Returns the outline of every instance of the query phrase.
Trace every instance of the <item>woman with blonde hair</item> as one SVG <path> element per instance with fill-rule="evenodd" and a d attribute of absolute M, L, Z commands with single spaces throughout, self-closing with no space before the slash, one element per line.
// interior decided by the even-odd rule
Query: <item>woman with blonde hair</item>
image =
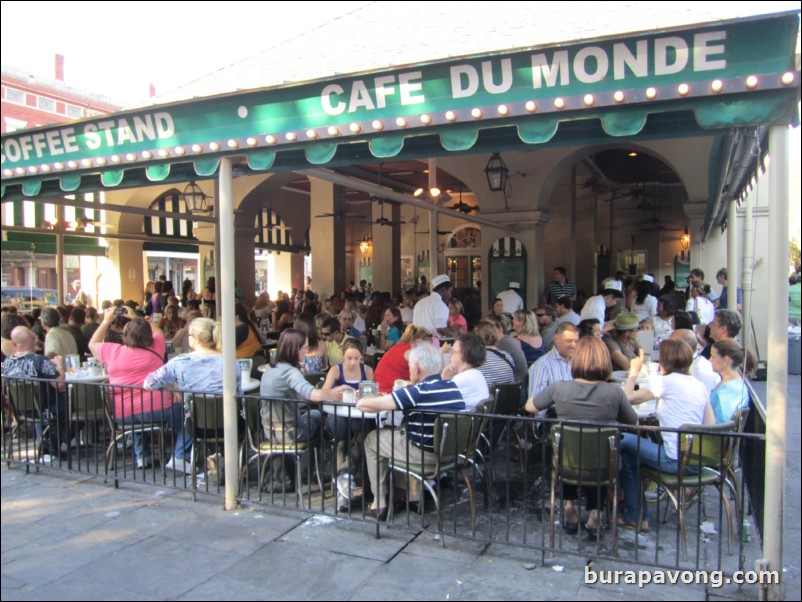
<path fill-rule="evenodd" d="M 516 310 L 513 315 L 513 330 L 515 333 L 514 337 L 520 345 L 528 363 L 532 363 L 541 357 L 545 353 L 543 339 L 540 335 L 536 319 L 534 312 L 527 310 Z"/>
<path fill-rule="evenodd" d="M 208 318 L 201 317 L 193 319 L 188 328 L 189 344 L 193 351 L 188 354 L 175 356 L 166 364 L 146 377 L 144 383 L 145 389 L 164 389 L 173 385 L 185 392 L 194 392 L 212 395 L 219 395 L 223 393 L 223 358 L 221 350 L 221 325 Z M 192 467 L 188 459 L 191 453 L 192 435 L 180 433 L 176 438 L 176 452 L 166 468 L 172 468 L 177 472 L 191 473 Z M 237 364 L 237 393 L 241 393 L 241 377 L 239 364 Z"/>
<path fill-rule="evenodd" d="M 467 322 L 464 316 L 464 308 L 461 302 L 457 299 L 452 297 L 448 304 L 449 308 L 449 315 L 447 323 L 449 330 L 450 328 L 456 337 L 462 334 L 467 334 L 468 330 Z"/>

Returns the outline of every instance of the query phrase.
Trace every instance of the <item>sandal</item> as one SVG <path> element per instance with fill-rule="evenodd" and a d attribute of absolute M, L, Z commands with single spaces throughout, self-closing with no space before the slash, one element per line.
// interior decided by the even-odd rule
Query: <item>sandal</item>
<path fill-rule="evenodd" d="M 581 523 L 581 527 L 587 534 L 591 539 L 597 539 L 599 535 L 599 529 L 598 524 L 596 527 L 592 527 L 587 524 L 587 521 Z"/>
<path fill-rule="evenodd" d="M 566 522 L 563 526 L 563 530 L 569 535 L 575 535 L 578 533 L 579 523 L 572 523 Z"/>
<path fill-rule="evenodd" d="M 618 526 L 625 529 L 637 530 L 638 526 L 634 523 L 627 520 L 623 518 L 619 518 L 617 522 Z M 642 521 L 639 531 L 647 534 L 651 529 L 648 521 Z"/>

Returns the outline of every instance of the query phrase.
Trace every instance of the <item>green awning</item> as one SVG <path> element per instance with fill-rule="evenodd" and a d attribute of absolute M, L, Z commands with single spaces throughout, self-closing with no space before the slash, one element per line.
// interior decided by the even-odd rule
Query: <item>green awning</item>
<path fill-rule="evenodd" d="M 168 183 L 215 176 L 222 155 L 244 156 L 252 172 L 342 165 L 393 157 L 410 158 L 572 144 L 592 144 L 601 141 L 696 135 L 766 124 L 797 124 L 800 74 L 795 69 L 795 50 L 799 24 L 798 13 L 788 13 L 742 20 L 474 56 L 175 103 L 3 135 L 2 201 L 54 193 L 142 186 L 155 182 Z"/>

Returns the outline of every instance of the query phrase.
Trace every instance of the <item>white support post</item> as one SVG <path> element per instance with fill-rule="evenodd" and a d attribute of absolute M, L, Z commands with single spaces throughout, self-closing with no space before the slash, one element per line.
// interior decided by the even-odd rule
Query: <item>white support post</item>
<path fill-rule="evenodd" d="M 788 358 L 788 290 L 787 285 L 789 250 L 787 232 L 789 181 L 789 132 L 787 126 L 771 126 L 769 133 L 769 154 L 770 158 L 769 177 L 769 220 L 768 263 L 769 281 L 771 285 L 768 289 L 768 350 L 766 452 L 763 530 L 763 556 L 768 562 L 768 568 L 781 574 L 783 570 L 782 558 L 785 473 L 785 455 L 787 429 L 797 427 L 787 424 Z M 768 587 L 768 600 L 783 600 L 782 589 L 780 583 Z"/>
<path fill-rule="evenodd" d="M 218 317 L 222 325 L 224 445 L 225 469 L 227 477 L 225 481 L 225 510 L 237 508 L 236 494 L 239 482 L 238 475 L 238 461 L 237 396 L 234 278 L 235 246 L 233 187 L 233 170 L 230 158 L 222 158 L 220 166 L 219 177 L 218 228 L 219 233 L 217 259 L 220 277 L 217 281 L 216 293 Z"/>

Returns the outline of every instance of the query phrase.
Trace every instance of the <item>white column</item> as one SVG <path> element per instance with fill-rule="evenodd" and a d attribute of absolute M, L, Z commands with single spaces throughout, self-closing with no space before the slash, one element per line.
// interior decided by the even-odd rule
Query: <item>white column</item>
<path fill-rule="evenodd" d="M 238 479 L 233 478 L 238 472 L 238 438 L 237 419 L 236 344 L 235 325 L 234 270 L 229 268 L 233 267 L 235 262 L 234 214 L 233 187 L 232 179 L 233 171 L 231 158 L 222 158 L 220 166 L 219 177 L 218 230 L 218 271 L 220 276 L 216 283 L 217 318 L 222 324 L 223 374 L 224 455 L 226 472 L 229 476 L 225 486 L 225 509 L 235 509 L 237 505 L 236 498 Z"/>
<path fill-rule="evenodd" d="M 744 241 L 743 267 L 742 276 L 743 301 L 742 308 L 744 322 L 743 339 L 742 338 L 744 348 L 749 348 L 752 340 L 751 299 L 751 294 L 753 287 L 754 241 L 754 225 L 753 196 L 757 193 L 754 190 L 747 195 L 745 204 L 743 233 Z"/>
<path fill-rule="evenodd" d="M 727 229 L 727 243 L 728 299 L 727 309 L 737 311 L 737 290 L 740 280 L 738 276 L 738 252 L 737 229 L 737 200 L 732 200 L 728 206 Z"/>
<path fill-rule="evenodd" d="M 770 203 L 769 216 L 770 231 L 775 235 L 769 237 L 768 265 L 769 281 L 773 284 L 768 287 L 768 339 L 767 426 L 764 505 L 763 556 L 768 562 L 768 569 L 777 571 L 782 575 L 782 560 L 786 431 L 793 426 L 787 424 L 788 358 L 788 339 L 787 329 L 788 301 L 787 276 L 789 247 L 787 233 L 789 181 L 789 134 L 787 126 L 772 126 L 769 133 L 769 155 L 771 159 L 769 178 Z M 768 587 L 768 600 L 779 600 L 783 598 L 780 584 Z"/>

